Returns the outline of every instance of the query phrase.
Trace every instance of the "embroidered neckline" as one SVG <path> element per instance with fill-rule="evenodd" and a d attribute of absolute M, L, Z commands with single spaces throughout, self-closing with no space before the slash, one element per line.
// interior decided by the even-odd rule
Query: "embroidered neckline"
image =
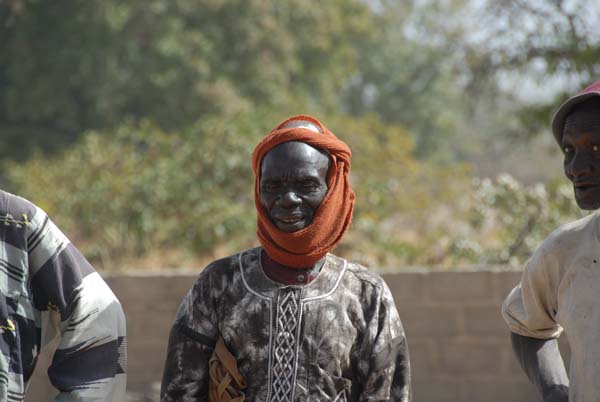
<path fill-rule="evenodd" d="M 238 261 L 238 266 L 244 285 L 250 292 L 263 299 L 270 300 L 275 296 L 277 290 L 287 288 L 304 289 L 302 302 L 315 300 L 330 296 L 338 287 L 347 269 L 347 261 L 328 253 L 327 260 L 315 279 L 306 285 L 286 285 L 275 282 L 268 277 L 263 270 L 260 264 L 260 256 L 261 246 L 243 251 L 237 255 Z M 250 263 L 243 260 L 246 256 L 257 260 Z M 339 264 L 336 260 L 341 260 Z"/>

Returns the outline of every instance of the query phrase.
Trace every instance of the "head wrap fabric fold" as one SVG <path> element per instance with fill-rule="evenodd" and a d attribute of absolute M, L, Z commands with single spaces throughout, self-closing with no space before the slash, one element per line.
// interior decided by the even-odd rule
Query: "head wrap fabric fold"
<path fill-rule="evenodd" d="M 252 164 L 255 175 L 255 203 L 257 210 L 257 235 L 267 254 L 275 261 L 288 267 L 304 268 L 312 266 L 338 244 L 350 226 L 355 199 L 355 195 L 350 186 L 349 179 L 351 149 L 339 139 L 315 118 L 305 115 L 299 115 L 288 118 L 271 131 L 255 148 L 252 157 Z M 310 225 L 298 231 L 290 233 L 282 231 L 274 225 L 260 203 L 260 175 L 261 163 L 266 153 L 278 145 L 290 141 L 303 142 L 327 152 L 330 158 L 328 177 L 328 192 L 318 208 Z M 300 124 L 289 124 L 296 120 L 312 122 L 323 132 L 318 133 Z"/>

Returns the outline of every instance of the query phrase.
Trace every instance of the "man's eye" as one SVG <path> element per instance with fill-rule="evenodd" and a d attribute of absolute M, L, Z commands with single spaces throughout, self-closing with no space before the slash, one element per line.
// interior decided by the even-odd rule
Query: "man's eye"
<path fill-rule="evenodd" d="M 274 183 L 270 182 L 268 183 L 264 183 L 262 187 L 264 190 L 271 191 L 277 189 L 278 187 L 277 183 Z"/>
<path fill-rule="evenodd" d="M 318 188 L 318 185 L 315 183 L 311 182 L 307 182 L 302 184 L 304 185 L 302 186 L 304 189 L 311 190 Z"/>
<path fill-rule="evenodd" d="M 563 150 L 564 154 L 568 154 L 572 153 L 573 150 L 572 147 L 568 146 L 563 146 Z"/>

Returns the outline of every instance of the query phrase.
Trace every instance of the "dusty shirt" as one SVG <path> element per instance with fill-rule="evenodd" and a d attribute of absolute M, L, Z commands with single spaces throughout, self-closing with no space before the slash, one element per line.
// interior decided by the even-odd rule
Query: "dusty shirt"
<path fill-rule="evenodd" d="M 379 276 L 362 267 L 329 254 L 325 264 L 315 280 L 304 286 L 281 285 L 268 279 L 261 268 L 260 247 L 212 263 L 200 275 L 180 306 L 170 337 L 161 393 L 163 402 L 186 401 L 208 401 L 208 377 L 207 364 L 219 333 L 237 360 L 239 369 L 247 381 L 246 397 L 249 402 L 271 402 L 288 401 L 301 402 L 388 401 L 401 402 L 410 400 L 410 382 L 408 352 L 404 332 L 389 289 Z"/>
<path fill-rule="evenodd" d="M 125 399 L 126 365 L 125 318 L 118 301 L 101 277 L 41 209 L 24 199 L 0 190 L 0 401 L 14 402 L 23 400 L 27 386 L 37 362 L 38 354 L 55 338 L 60 339 L 48 372 L 49 380 L 60 392 L 55 401 L 64 402 L 119 402 Z"/>
<path fill-rule="evenodd" d="M 570 402 L 597 402 L 600 395 L 600 308 L 600 215 L 595 213 L 584 218 L 560 228 L 548 237 L 536 251 L 526 267 L 521 282 L 509 295 L 504 303 L 502 313 L 512 332 L 525 336 L 543 339 L 556 338 L 564 331 L 567 335 L 571 350 L 570 373 Z"/>

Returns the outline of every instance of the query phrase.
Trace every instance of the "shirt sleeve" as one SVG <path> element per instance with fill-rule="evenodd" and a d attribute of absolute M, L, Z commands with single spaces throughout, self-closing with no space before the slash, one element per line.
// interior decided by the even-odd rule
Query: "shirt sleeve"
<path fill-rule="evenodd" d="M 410 402 L 412 398 L 409 358 L 408 347 L 404 331 L 391 294 L 387 286 L 383 282 L 383 290 L 376 317 L 372 324 L 371 330 L 375 335 L 370 355 L 364 357 L 368 362 L 368 369 L 363 382 L 362 391 L 359 398 L 360 402 L 384 401 L 405 402 Z"/>
<path fill-rule="evenodd" d="M 511 291 L 502 306 L 502 314 L 511 332 L 524 336 L 542 339 L 549 339 L 558 338 L 564 329 L 556 321 L 558 305 L 559 268 L 555 259 L 548 258 L 546 247 L 540 247 L 534 254 L 525 267 L 520 284 Z"/>
<path fill-rule="evenodd" d="M 214 349 L 218 334 L 214 309 L 209 298 L 210 288 L 209 279 L 202 274 L 194 286 L 187 294 L 180 305 L 170 334 L 161 388 L 161 402 L 177 402 L 181 401 L 208 402 L 208 386 L 209 380 L 208 363 Z"/>
<path fill-rule="evenodd" d="M 59 336 L 59 342 L 48 371 L 49 380 L 60 392 L 55 401 L 67 402 L 72 401 L 117 402 L 125 400 L 126 366 L 125 318 L 121 306 L 113 293 L 99 275 L 42 210 L 38 209 L 29 227 L 27 242 L 30 276 L 30 287 L 33 297 L 34 307 L 41 313 L 41 345 L 43 349 L 53 339 Z"/>

